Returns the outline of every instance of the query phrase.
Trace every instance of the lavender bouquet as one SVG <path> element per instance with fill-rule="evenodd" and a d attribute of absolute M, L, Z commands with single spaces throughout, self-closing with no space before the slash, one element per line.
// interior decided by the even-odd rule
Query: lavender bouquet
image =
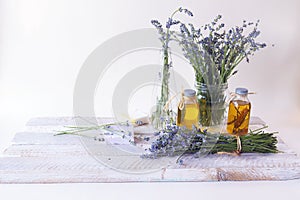
<path fill-rule="evenodd" d="M 241 61 L 245 60 L 249 63 L 249 57 L 262 48 L 266 47 L 266 43 L 262 43 L 255 41 L 260 34 L 258 28 L 259 20 L 255 23 L 245 21 L 244 19 L 242 26 L 233 27 L 228 30 L 224 30 L 224 23 L 220 23 L 221 15 L 218 15 L 212 22 L 196 29 L 193 24 L 180 23 L 180 31 L 174 33 L 173 37 L 177 40 L 182 49 L 184 56 L 187 58 L 194 69 L 195 73 L 195 87 L 197 88 L 200 107 L 200 124 L 204 126 L 212 126 L 221 124 L 224 119 L 227 83 L 229 78 L 237 73 L 237 67 Z"/>
<path fill-rule="evenodd" d="M 255 24 L 244 20 L 241 27 L 237 26 L 229 29 L 230 30 L 224 30 L 225 24 L 218 21 L 223 17 L 219 15 L 209 24 L 207 24 L 198 29 L 197 29 L 191 24 L 180 23 L 180 32 L 175 35 L 182 48 L 185 57 L 189 60 L 195 71 L 196 75 L 196 81 L 200 83 L 211 84 L 209 85 L 226 83 L 230 77 L 237 73 L 236 67 L 237 67 L 239 63 L 245 59 L 249 63 L 249 56 L 255 54 L 253 53 L 260 49 L 266 47 L 265 43 L 256 42 L 256 38 L 260 35 L 260 31 L 258 29 L 259 19 Z M 252 27 L 253 29 L 247 34 L 245 33 L 247 28 L 248 29 Z"/>

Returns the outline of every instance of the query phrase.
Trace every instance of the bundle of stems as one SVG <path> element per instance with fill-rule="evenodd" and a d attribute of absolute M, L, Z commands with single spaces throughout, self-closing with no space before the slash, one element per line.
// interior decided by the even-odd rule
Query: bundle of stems
<path fill-rule="evenodd" d="M 273 135 L 277 132 L 271 132 L 271 133 L 264 131 L 260 129 L 260 130 L 250 131 L 250 133 L 244 136 L 240 136 L 241 141 L 242 145 L 242 149 L 241 153 L 278 153 L 278 150 L 276 146 L 277 142 L 277 139 L 275 135 Z M 211 149 L 210 153 L 215 154 L 213 153 L 224 152 L 231 152 L 235 151 L 236 147 L 237 141 L 236 137 L 230 136 L 220 135 L 216 145 Z"/>
<path fill-rule="evenodd" d="M 178 129 L 174 131 L 174 127 L 169 130 L 165 130 L 152 144 L 148 151 L 151 152 L 143 157 L 150 158 L 154 158 L 166 156 L 180 156 L 187 154 L 191 154 L 200 155 L 197 153 L 201 153 L 203 155 L 221 153 L 278 153 L 277 144 L 277 139 L 275 135 L 278 132 L 266 132 L 267 125 L 263 127 L 255 130 L 250 130 L 248 134 L 244 136 L 240 136 L 241 144 L 242 148 L 240 152 L 237 152 L 237 141 L 236 137 L 232 135 L 218 134 L 213 134 L 205 131 L 199 130 L 194 130 L 188 132 L 184 130 Z"/>

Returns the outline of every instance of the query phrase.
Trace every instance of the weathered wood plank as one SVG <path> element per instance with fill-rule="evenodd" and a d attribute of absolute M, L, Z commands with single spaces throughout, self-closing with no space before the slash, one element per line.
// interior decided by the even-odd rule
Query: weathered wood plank
<path fill-rule="evenodd" d="M 27 158 L 23 157 L 19 158 L 19 162 L 16 162 L 15 158 L 1 158 L 5 165 L 0 164 L 0 182 L 5 183 L 56 183 L 79 182 L 132 182 L 139 181 L 143 182 L 152 181 L 226 181 L 231 180 L 235 181 L 246 180 L 286 180 L 299 178 L 300 174 L 299 169 L 299 163 L 282 166 L 278 165 L 274 166 L 275 161 L 268 164 L 262 164 L 258 169 L 257 161 L 253 164 L 256 168 L 249 166 L 245 167 L 242 160 L 235 162 L 231 161 L 231 167 L 224 167 L 222 163 L 217 164 L 219 159 L 209 158 L 209 162 L 205 159 L 201 161 L 198 160 L 197 163 L 205 163 L 205 166 L 191 166 L 190 163 L 194 161 L 185 159 L 186 164 L 178 166 L 171 166 L 164 168 L 151 171 L 151 173 L 137 173 L 136 171 L 128 172 L 124 172 L 108 168 L 101 165 L 90 157 L 84 156 L 79 159 L 79 156 L 73 157 L 68 157 L 54 158 L 46 157 L 42 158 L 36 157 Z"/>
<path fill-rule="evenodd" d="M 95 124 L 108 123 L 114 121 L 112 118 L 108 118 L 98 117 L 97 118 L 91 117 L 84 117 L 76 116 L 74 117 L 43 117 L 33 118 L 31 119 L 27 122 L 26 126 L 40 126 L 38 127 L 45 126 L 58 126 L 77 125 L 88 125 Z"/>
<path fill-rule="evenodd" d="M 55 145 L 53 144 L 60 145 L 71 145 L 76 144 L 81 145 L 80 138 L 79 136 L 62 135 L 58 136 L 54 136 L 54 134 L 55 133 L 47 131 L 48 132 L 20 132 L 15 135 L 11 143 L 14 145 L 20 145 L 24 144 L 29 145 L 29 144 L 34 145 Z"/>

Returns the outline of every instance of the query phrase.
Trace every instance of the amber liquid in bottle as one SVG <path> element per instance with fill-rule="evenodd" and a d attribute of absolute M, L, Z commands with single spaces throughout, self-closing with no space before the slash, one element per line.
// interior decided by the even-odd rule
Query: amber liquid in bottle
<path fill-rule="evenodd" d="M 251 103 L 246 101 L 238 100 L 234 100 L 230 102 L 229 107 L 228 115 L 227 128 L 227 132 L 230 134 L 240 136 L 246 135 L 248 132 L 250 116 Z"/>
<path fill-rule="evenodd" d="M 193 104 L 186 104 L 183 110 L 178 109 L 177 124 L 179 126 L 184 126 L 189 129 L 192 129 L 194 124 L 195 127 L 198 127 L 199 115 L 199 108 L 197 103 Z"/>

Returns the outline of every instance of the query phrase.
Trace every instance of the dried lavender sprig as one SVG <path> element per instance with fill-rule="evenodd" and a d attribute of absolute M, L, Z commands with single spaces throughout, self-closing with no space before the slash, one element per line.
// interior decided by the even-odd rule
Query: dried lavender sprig
<path fill-rule="evenodd" d="M 99 125 L 87 126 L 65 126 L 66 130 L 57 131 L 57 133 L 53 135 L 55 136 L 64 135 L 75 135 L 87 137 L 92 137 L 88 135 L 80 134 L 82 133 L 93 130 L 103 130 L 119 135 L 123 137 L 124 136 L 120 134 L 114 130 L 109 129 L 111 128 L 111 127 L 116 125 L 125 126 L 130 126 L 129 122 L 127 121 L 125 122 L 117 122 L 107 123 Z M 132 133 L 129 132 L 128 135 L 130 136 Z"/>
<path fill-rule="evenodd" d="M 165 113 L 164 108 L 169 98 L 169 80 L 170 74 L 169 70 L 172 66 L 171 55 L 169 48 L 169 43 L 172 39 L 172 31 L 169 31 L 171 27 L 180 23 L 180 21 L 174 19 L 175 14 L 179 12 L 182 12 L 188 15 L 192 16 L 193 14 L 187 9 L 181 8 L 181 7 L 179 8 L 173 12 L 166 23 L 165 28 L 162 25 L 158 20 L 152 20 L 151 22 L 155 27 L 160 35 L 159 40 L 160 40 L 162 44 L 163 58 L 163 65 L 161 75 L 161 90 L 159 99 L 157 101 L 156 106 L 156 110 L 152 115 L 152 121 L 155 127 L 158 128 L 164 123 L 164 119 L 162 120 L 156 120 L 162 117 L 163 119 L 166 115 L 166 118 L 172 119 L 172 110 L 168 109 Z"/>

